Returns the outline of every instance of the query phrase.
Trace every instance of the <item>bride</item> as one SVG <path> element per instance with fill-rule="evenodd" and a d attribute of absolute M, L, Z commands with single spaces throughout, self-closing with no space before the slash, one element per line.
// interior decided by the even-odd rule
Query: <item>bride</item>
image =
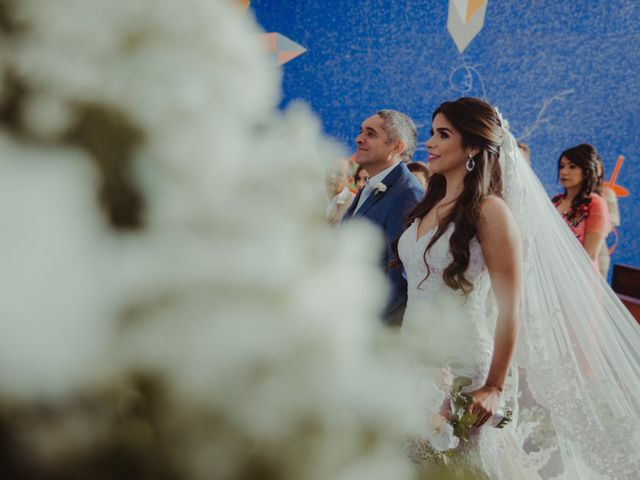
<path fill-rule="evenodd" d="M 640 334 L 636 324 L 605 283 L 595 273 L 587 256 L 554 210 L 539 182 L 521 155 L 507 125 L 492 106 L 472 97 L 443 103 L 432 116 L 432 136 L 427 144 L 432 175 L 424 200 L 409 214 L 408 227 L 397 242 L 397 256 L 407 272 L 408 302 L 402 329 L 417 364 L 472 380 L 466 389 L 472 403 L 466 409 L 476 417 L 469 439 L 449 451 L 446 472 L 454 478 L 473 479 L 561 478 L 566 479 L 633 479 L 639 468 Z M 426 468 L 434 467 L 437 450 L 426 438 L 414 437 L 407 447 L 412 459 Z M 499 409 L 509 406 L 516 412 L 513 424 L 502 430 L 490 427 L 488 421 Z"/>

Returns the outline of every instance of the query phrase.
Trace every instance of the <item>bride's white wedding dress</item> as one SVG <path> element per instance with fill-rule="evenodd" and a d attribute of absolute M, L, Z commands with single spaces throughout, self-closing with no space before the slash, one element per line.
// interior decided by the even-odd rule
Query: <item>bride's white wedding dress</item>
<path fill-rule="evenodd" d="M 514 422 L 502 430 L 484 425 L 465 443 L 461 442 L 446 468 L 448 477 L 470 479 L 512 479 L 533 478 L 573 480 L 625 480 L 637 478 L 640 470 L 640 328 L 607 284 L 593 268 L 590 259 L 552 205 L 544 189 L 519 151 L 514 137 L 505 129 L 500 159 L 504 187 L 503 196 L 520 231 L 524 257 L 523 281 L 524 287 L 523 314 L 516 353 L 503 394 L 505 405 L 515 408 Z M 417 238 L 417 221 L 402 234 L 398 244 L 399 254 L 407 274 L 408 298 L 402 332 L 417 367 L 448 367 L 454 376 L 465 375 L 474 382 L 467 390 L 479 389 L 485 382 L 491 361 L 497 310 L 492 295 L 489 275 L 480 244 L 474 238 L 470 244 L 470 260 L 465 276 L 474 287 L 468 295 L 453 290 L 444 283 L 442 273 L 452 260 L 449 243 L 454 226 L 450 225 L 429 251 L 424 253 L 436 230 L 432 230 Z M 420 439 L 413 439 L 407 448 L 414 461 L 427 465 L 434 460 L 433 450 Z"/>
<path fill-rule="evenodd" d="M 408 286 L 408 300 L 402 328 L 402 332 L 411 348 L 414 361 L 426 367 L 448 368 L 454 376 L 462 375 L 470 378 L 474 383 L 464 391 L 472 391 L 482 386 L 488 374 L 493 352 L 493 340 L 497 314 L 492 297 L 490 279 L 479 242 L 474 238 L 470 244 L 470 261 L 465 276 L 473 285 L 473 291 L 465 296 L 462 292 L 453 290 L 444 283 L 442 273 L 452 260 L 449 248 L 449 241 L 454 228 L 452 223 L 426 254 L 430 270 L 429 277 L 423 257 L 426 247 L 437 232 L 433 228 L 421 237 L 417 238 L 419 222 L 417 218 L 400 238 L 398 245 L 399 254 L 406 271 Z M 462 478 L 495 480 L 521 478 L 541 478 L 524 466 L 525 456 L 519 447 L 511 426 L 501 429 L 484 426 L 471 437 L 469 442 L 458 447 L 448 466 L 449 472 Z M 431 452 L 424 440 L 414 438 L 407 447 L 410 457 L 416 462 L 428 465 L 432 460 Z M 503 397 L 508 404 L 513 405 L 517 384 L 515 376 L 510 375 Z"/>

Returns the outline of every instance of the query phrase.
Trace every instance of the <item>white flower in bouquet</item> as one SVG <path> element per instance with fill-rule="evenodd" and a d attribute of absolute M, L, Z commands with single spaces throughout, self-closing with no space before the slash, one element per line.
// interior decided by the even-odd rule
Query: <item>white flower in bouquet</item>
<path fill-rule="evenodd" d="M 460 440 L 454 433 L 454 428 L 442 415 L 436 414 L 430 418 L 430 427 L 427 431 L 425 438 L 436 451 L 445 452 L 456 448 L 459 444 Z"/>
<path fill-rule="evenodd" d="M 449 398 L 449 388 L 444 388 L 448 383 L 450 373 L 447 369 L 439 368 L 416 368 L 416 374 L 420 379 L 417 383 L 417 395 L 422 413 L 421 428 L 415 432 L 417 437 L 427 441 L 431 447 L 440 452 L 446 452 L 456 447 L 460 439 L 454 435 L 454 430 L 445 417 L 447 414 Z"/>
<path fill-rule="evenodd" d="M 450 368 L 441 368 L 436 371 L 435 380 L 437 385 L 442 391 L 446 392 L 450 392 L 453 385 L 454 380 L 454 376 L 451 372 Z"/>

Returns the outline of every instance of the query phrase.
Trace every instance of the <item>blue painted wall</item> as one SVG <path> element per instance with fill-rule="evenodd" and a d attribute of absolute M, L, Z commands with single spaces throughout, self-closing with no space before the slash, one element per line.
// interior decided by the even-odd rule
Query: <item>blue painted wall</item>
<path fill-rule="evenodd" d="M 638 204 L 640 192 L 640 108 L 640 0 L 489 0 L 484 28 L 461 55 L 447 31 L 448 0 L 377 0 L 361 1 L 335 0 L 252 0 L 251 5 L 258 21 L 267 32 L 280 32 L 309 50 L 284 66 L 282 107 L 294 99 L 303 98 L 322 119 L 326 132 L 351 147 L 360 122 L 382 107 L 398 109 L 412 116 L 418 125 L 422 142 L 428 138 L 431 113 L 441 102 L 465 95 L 482 97 L 498 107 L 510 122 L 512 132 L 531 145 L 533 166 L 551 196 L 561 190 L 555 180 L 557 159 L 561 151 L 576 144 L 586 142 L 594 144 L 604 158 L 607 179 L 620 153 L 626 157 L 618 183 L 631 190 L 631 196 L 620 199 L 622 219 L 620 244 L 611 261 L 640 266 L 640 218 Z M 416 155 L 419 160 L 427 156 L 423 145 Z"/>

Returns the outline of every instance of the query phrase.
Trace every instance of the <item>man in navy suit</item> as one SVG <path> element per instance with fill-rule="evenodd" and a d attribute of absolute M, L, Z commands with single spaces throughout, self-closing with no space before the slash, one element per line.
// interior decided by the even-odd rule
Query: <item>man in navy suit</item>
<path fill-rule="evenodd" d="M 408 169 L 404 163 L 411 161 L 416 148 L 417 132 L 414 122 L 408 116 L 393 110 L 381 110 L 363 122 L 356 140 L 357 147 L 355 161 L 369 172 L 370 177 L 364 188 L 359 192 L 345 216 L 343 221 L 348 221 L 352 218 L 366 218 L 381 228 L 385 236 L 385 249 L 382 260 L 391 288 L 390 295 L 383 313 L 383 319 L 390 325 L 401 326 L 407 299 L 407 285 L 404 270 L 401 265 L 389 270 L 388 265 L 393 256 L 392 243 L 402 234 L 407 213 L 425 196 L 422 185 Z"/>

